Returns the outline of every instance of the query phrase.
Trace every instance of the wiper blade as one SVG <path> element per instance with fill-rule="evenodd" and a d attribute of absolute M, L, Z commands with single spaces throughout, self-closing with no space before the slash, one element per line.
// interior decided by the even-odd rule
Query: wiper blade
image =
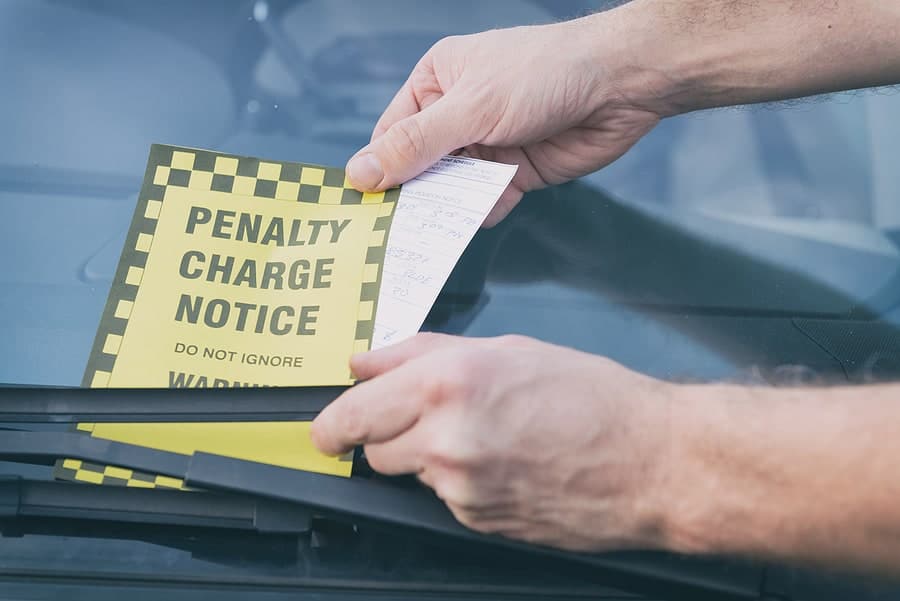
<path fill-rule="evenodd" d="M 194 558 L 226 565 L 243 565 L 244 553 L 251 553 L 253 557 L 270 565 L 295 565 L 301 549 L 317 546 L 323 537 L 317 532 L 322 526 L 302 507 L 249 496 L 197 491 L 186 492 L 166 490 L 110 487 L 0 476 L 0 538 L 17 538 L 31 535 L 61 537 L 139 541 L 189 553 Z"/>
<path fill-rule="evenodd" d="M 69 458 L 134 469 L 183 479 L 193 457 L 185 455 L 94 438 L 75 433 L 16 431 L 4 431 L 0 437 L 0 460 L 41 465 L 53 465 L 58 458 Z"/>
<path fill-rule="evenodd" d="M 0 475 L 0 531 L 6 532 L 4 524 L 17 530 L 16 521 L 22 518 L 59 518 L 67 520 L 78 520 L 240 530 L 276 534 L 302 534 L 310 531 L 312 515 L 298 505 L 253 496 L 193 491 L 162 490 L 119 487 L 102 487 L 76 483 L 37 480 Z"/>
<path fill-rule="evenodd" d="M 761 566 L 748 563 L 700 560 L 658 553 L 620 553 L 598 554 L 571 553 L 530 545 L 472 531 L 461 525 L 434 494 L 423 487 L 412 487 L 391 479 L 350 477 L 345 478 L 284 468 L 198 452 L 188 456 L 68 433 L 23 431 L 3 433 L 0 437 L 0 460 L 48 465 L 62 456 L 180 478 L 187 486 L 264 497 L 300 506 L 316 515 L 348 523 L 439 538 L 471 551 L 473 545 L 515 550 L 591 567 L 601 572 L 615 585 L 646 592 L 675 591 L 697 598 L 757 599 L 761 577 Z"/>
<path fill-rule="evenodd" d="M 268 421 L 307 421 L 313 419 L 325 406 L 346 390 L 346 386 L 239 388 L 153 389 L 141 388 L 107 389 L 0 386 L 0 422 L 59 423 L 98 422 L 189 422 Z"/>

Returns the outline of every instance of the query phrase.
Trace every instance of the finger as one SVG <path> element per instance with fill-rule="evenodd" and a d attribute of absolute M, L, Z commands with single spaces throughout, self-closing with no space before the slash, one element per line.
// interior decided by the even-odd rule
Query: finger
<path fill-rule="evenodd" d="M 424 332 L 393 345 L 377 350 L 357 354 L 350 358 L 350 368 L 356 378 L 364 380 L 375 377 L 400 366 L 412 359 L 423 356 L 429 352 L 461 343 L 462 338 L 443 334 Z"/>
<path fill-rule="evenodd" d="M 376 124 L 370 139 L 370 143 L 378 138 L 397 122 L 428 108 L 443 96 L 443 92 L 439 90 L 429 91 L 424 92 L 413 89 L 410 93 L 412 102 L 406 99 L 394 106 L 389 106 Z"/>
<path fill-rule="evenodd" d="M 323 453 L 336 456 L 348 452 L 358 445 L 383 442 L 402 434 L 416 422 L 422 409 L 421 378 L 419 370 L 414 368 L 398 369 L 387 373 L 380 377 L 353 386 L 325 408 L 313 422 L 311 435 L 314 445 Z"/>
<path fill-rule="evenodd" d="M 379 137 L 395 123 L 426 108 L 443 95 L 443 91 L 434 72 L 433 57 L 433 51 L 428 51 L 415 66 L 407 79 L 391 101 L 374 127 L 370 141 Z"/>
<path fill-rule="evenodd" d="M 522 198 L 526 190 L 534 188 L 524 187 L 522 181 L 528 180 L 522 167 L 528 160 L 520 148 L 503 148 L 489 147 L 477 144 L 465 149 L 465 153 L 472 157 L 490 161 L 518 165 L 519 167 L 514 178 L 504 191 L 482 224 L 483 228 L 492 228 L 501 221 L 512 211 Z"/>
<path fill-rule="evenodd" d="M 393 123 L 385 132 L 356 154 L 347 164 L 347 175 L 354 187 L 364 191 L 383 190 L 400 184 L 418 175 L 446 154 L 476 141 L 477 136 L 473 116 L 477 111 L 464 94 L 452 92 L 440 98 L 423 110 Z"/>
<path fill-rule="evenodd" d="M 499 199 L 483 222 L 482 227 L 487 228 L 493 227 L 505 218 L 515 207 L 519 202 L 523 196 L 523 192 L 512 182 L 504 191 Z"/>
<path fill-rule="evenodd" d="M 375 471 L 387 475 L 418 474 L 422 472 L 424 467 L 423 463 L 424 445 L 427 441 L 424 435 L 425 429 L 418 424 L 399 436 L 389 441 L 381 443 L 373 443 L 365 445 L 365 454 L 367 462 Z"/>
<path fill-rule="evenodd" d="M 429 488 L 433 490 L 435 485 L 433 475 L 433 471 L 429 470 L 427 466 L 423 466 L 417 473 L 417 477 L 420 482 Z"/>
<path fill-rule="evenodd" d="M 380 137 L 391 125 L 420 111 L 422 107 L 420 107 L 415 95 L 411 80 L 407 80 L 395 95 L 384 111 L 374 127 L 370 141 Z"/>

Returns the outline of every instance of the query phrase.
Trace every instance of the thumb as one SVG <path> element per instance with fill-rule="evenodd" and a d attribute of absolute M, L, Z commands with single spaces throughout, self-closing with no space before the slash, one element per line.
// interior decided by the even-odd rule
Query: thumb
<path fill-rule="evenodd" d="M 473 125 L 475 112 L 461 95 L 447 94 L 421 111 L 396 122 L 350 159 L 347 165 L 347 176 L 354 187 L 363 191 L 379 191 L 396 186 L 420 174 L 446 154 L 478 141 Z"/>

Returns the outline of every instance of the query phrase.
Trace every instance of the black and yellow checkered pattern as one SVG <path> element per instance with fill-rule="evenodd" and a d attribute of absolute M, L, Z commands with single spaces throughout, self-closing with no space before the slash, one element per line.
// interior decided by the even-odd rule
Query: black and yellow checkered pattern
<path fill-rule="evenodd" d="M 55 479 L 89 484 L 154 489 L 171 489 L 188 491 L 193 490 L 185 486 L 183 480 L 177 478 L 141 472 L 127 468 L 93 463 L 71 458 L 57 459 L 54 465 L 53 475 Z M 76 424 L 72 430 L 87 436 L 91 436 L 92 424 Z"/>
<path fill-rule="evenodd" d="M 99 485 L 118 486 L 137 488 L 189 490 L 180 479 L 159 475 L 148 474 L 125 468 L 96 464 L 75 459 L 65 459 L 57 462 L 54 472 L 54 477 L 58 479 Z"/>
<path fill-rule="evenodd" d="M 395 201 L 400 189 L 379 193 L 361 193 L 351 187 L 343 169 L 296 163 L 265 161 L 257 158 L 232 156 L 201 150 L 172 149 L 171 155 L 161 157 L 153 174 L 153 184 L 157 186 L 177 186 L 191 189 L 210 190 L 255 197 L 325 204 L 363 204 Z"/>
<path fill-rule="evenodd" d="M 171 186 L 198 190 L 231 193 L 261 199 L 339 205 L 380 204 L 381 210 L 370 239 L 361 291 L 354 353 L 368 350 L 371 344 L 385 250 L 393 213 L 401 189 L 397 188 L 378 193 L 361 193 L 350 186 L 343 169 L 291 162 L 281 162 L 164 145 L 153 145 L 135 213 L 94 343 L 82 383 L 86 387 L 107 387 L 144 272 L 167 188 Z"/>

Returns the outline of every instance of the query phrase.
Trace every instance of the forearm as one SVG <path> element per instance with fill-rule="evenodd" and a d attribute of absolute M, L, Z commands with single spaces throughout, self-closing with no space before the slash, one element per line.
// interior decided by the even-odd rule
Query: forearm
<path fill-rule="evenodd" d="M 666 484 L 671 505 L 665 508 L 667 547 L 686 552 L 732 554 L 889 571 L 900 570 L 900 412 L 900 386 L 893 385 L 815 389 L 772 389 L 716 385 L 680 387 L 673 425 L 674 451 Z"/>
<path fill-rule="evenodd" d="M 834 91 L 900 83 L 900 3 L 881 0 L 636 0 L 617 9 L 589 17 L 601 33 L 596 38 L 598 59 L 614 56 L 621 92 L 630 102 L 643 103 L 665 116 L 705 108 L 792 98 Z"/>

